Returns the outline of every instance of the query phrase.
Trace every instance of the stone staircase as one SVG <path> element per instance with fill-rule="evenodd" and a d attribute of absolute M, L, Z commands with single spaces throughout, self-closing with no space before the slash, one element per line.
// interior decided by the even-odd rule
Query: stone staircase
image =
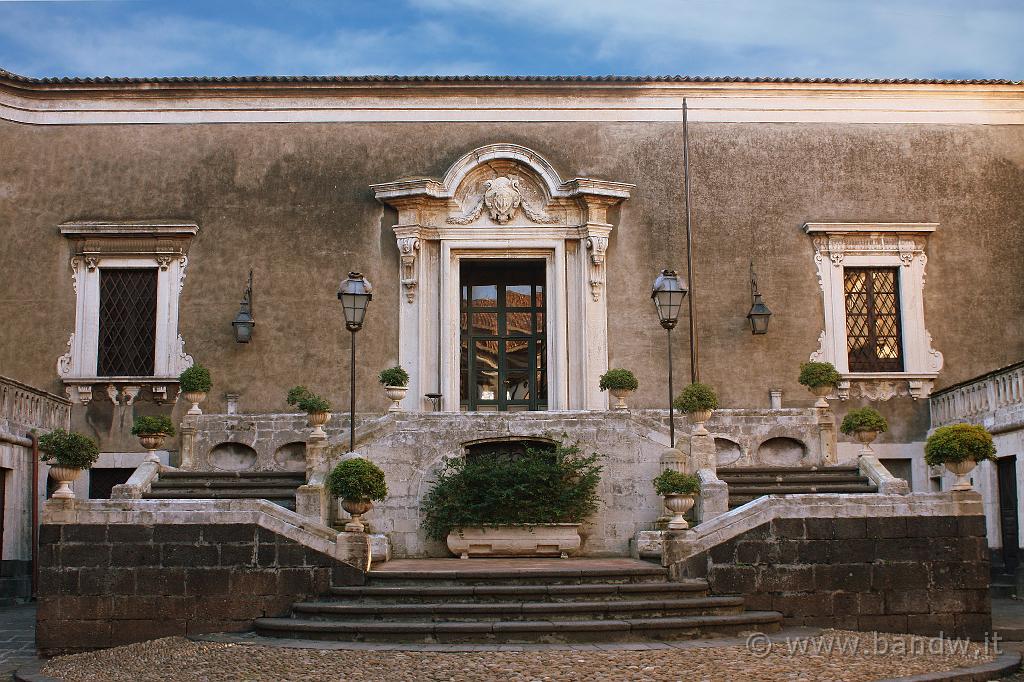
<path fill-rule="evenodd" d="M 748 467 L 718 468 L 716 475 L 727 484 L 729 494 L 728 505 L 731 510 L 764 495 L 820 493 L 874 493 L 878 491 L 877 486 L 861 473 L 857 466 L 837 466 L 823 467 L 812 466 L 808 467 Z"/>
<path fill-rule="evenodd" d="M 778 612 L 745 611 L 742 596 L 709 596 L 706 580 L 669 582 L 664 568 L 647 562 L 627 560 L 552 560 L 546 562 L 525 560 L 496 561 L 499 568 L 474 568 L 489 560 L 443 560 L 468 570 L 394 570 L 393 565 L 418 563 L 414 560 L 399 561 L 369 572 L 366 586 L 334 588 L 322 599 L 294 604 L 290 618 L 258 618 L 254 624 L 257 634 L 270 637 L 344 641 L 425 643 L 550 643 L 690 639 L 755 630 L 772 633 L 780 628 L 782 617 Z"/>
<path fill-rule="evenodd" d="M 142 496 L 147 499 L 266 499 L 294 512 L 296 488 L 305 483 L 305 474 L 301 472 L 231 472 L 209 471 L 174 471 L 162 473 L 152 485 L 151 490 Z"/>

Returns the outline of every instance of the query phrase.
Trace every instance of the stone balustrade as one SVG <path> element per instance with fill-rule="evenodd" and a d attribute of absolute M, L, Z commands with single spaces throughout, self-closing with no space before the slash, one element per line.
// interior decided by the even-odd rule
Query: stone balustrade
<path fill-rule="evenodd" d="M 978 423 L 993 431 L 998 431 L 1018 427 L 1024 420 L 1024 361 L 1022 361 L 933 393 L 930 398 L 931 424 L 933 428 L 945 425 L 962 422 Z"/>
<path fill-rule="evenodd" d="M 0 376 L 0 429 L 11 432 L 26 430 L 34 428 L 47 431 L 57 428 L 69 428 L 70 420 L 70 401 L 59 396 L 40 390 L 6 377 Z"/>

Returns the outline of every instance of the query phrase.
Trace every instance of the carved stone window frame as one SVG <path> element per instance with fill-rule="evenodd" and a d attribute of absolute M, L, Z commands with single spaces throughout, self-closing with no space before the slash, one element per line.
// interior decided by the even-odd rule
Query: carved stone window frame
<path fill-rule="evenodd" d="M 425 393 L 441 392 L 443 411 L 459 411 L 459 342 L 458 285 L 459 260 L 470 258 L 524 258 L 545 260 L 548 291 L 548 371 L 549 409 L 607 409 L 607 395 L 598 389 L 598 379 L 608 365 L 605 261 L 612 225 L 608 221 L 608 211 L 631 196 L 632 184 L 582 178 L 563 181 L 541 154 L 520 145 L 501 143 L 474 149 L 455 162 L 441 180 L 418 178 L 371 185 L 377 199 L 399 211 L 394 231 L 399 255 L 398 281 L 402 289 L 399 312 L 399 363 L 410 372 L 410 389 L 401 407 L 412 412 L 431 409 Z"/>
<path fill-rule="evenodd" d="M 819 349 L 810 355 L 810 360 L 832 362 L 843 377 L 837 392 L 838 398 L 862 397 L 874 400 L 886 400 L 900 395 L 915 399 L 927 397 L 943 365 L 943 355 L 932 347 L 932 338 L 925 325 L 923 292 L 927 259 L 926 251 L 928 236 L 938 228 L 937 223 L 805 223 L 804 230 L 812 239 L 816 267 L 824 305 L 824 328 L 819 336 Z M 900 320 L 903 338 L 904 372 L 850 372 L 848 364 L 844 278 L 844 267 L 899 267 Z"/>
<path fill-rule="evenodd" d="M 63 223 L 58 230 L 70 243 L 70 265 L 76 300 L 75 327 L 67 343 L 68 350 L 57 361 L 57 372 L 73 402 L 87 405 L 92 398 L 94 385 L 106 385 L 106 393 L 115 404 L 132 405 L 144 386 L 150 387 L 154 402 L 166 401 L 168 386 L 177 384 L 178 374 L 194 362 L 185 352 L 183 340 L 178 330 L 179 299 L 188 266 L 187 252 L 199 227 L 194 223 L 171 221 L 138 221 L 124 222 L 90 221 Z M 97 376 L 100 296 L 100 271 L 104 268 L 157 268 L 157 299 L 154 372 L 152 376 L 128 377 Z"/>

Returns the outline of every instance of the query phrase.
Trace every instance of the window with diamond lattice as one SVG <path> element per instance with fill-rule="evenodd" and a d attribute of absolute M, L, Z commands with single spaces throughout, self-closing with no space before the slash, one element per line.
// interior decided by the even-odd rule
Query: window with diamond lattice
<path fill-rule="evenodd" d="M 152 376 L 154 372 L 156 317 L 157 270 L 148 268 L 104 269 L 100 271 L 99 340 L 98 347 L 98 376 Z"/>
<path fill-rule="evenodd" d="M 847 341 L 849 368 L 851 372 L 903 372 L 903 357 L 899 299 L 898 268 L 845 268 L 844 275 Z"/>

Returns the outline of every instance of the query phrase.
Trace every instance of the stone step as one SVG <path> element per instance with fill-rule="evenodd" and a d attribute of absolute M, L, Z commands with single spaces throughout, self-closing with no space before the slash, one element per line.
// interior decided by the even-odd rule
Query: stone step
<path fill-rule="evenodd" d="M 810 475 L 781 475 L 733 476 L 723 480 L 729 485 L 783 485 L 788 484 L 793 485 L 798 484 L 803 485 L 861 483 L 867 480 L 864 476 L 849 474 L 851 475 L 832 475 L 828 476 Z"/>
<path fill-rule="evenodd" d="M 467 570 L 454 569 L 446 570 L 388 570 L 386 564 L 383 570 L 372 570 L 366 575 L 371 586 L 396 585 L 401 586 L 450 585 L 489 585 L 493 584 L 518 585 L 573 584 L 598 583 L 614 584 L 650 582 L 663 583 L 667 581 L 667 570 L 655 564 L 632 566 L 628 568 L 617 567 L 599 568 L 579 565 L 569 558 L 564 565 L 528 570 L 502 569 L 479 569 L 472 566 L 473 560 L 467 560 Z"/>
<path fill-rule="evenodd" d="M 859 468 L 855 466 L 795 466 L 791 467 L 721 467 L 716 470 L 719 478 L 723 480 L 728 476 L 737 475 L 776 475 L 799 474 L 834 475 L 840 475 L 859 474 Z"/>
<path fill-rule="evenodd" d="M 204 479 L 196 476 L 173 478 L 166 480 L 162 477 L 153 482 L 153 487 L 169 489 L 188 487 L 206 487 L 226 489 L 258 487 L 262 488 L 273 487 L 279 487 L 293 490 L 303 483 L 291 478 L 218 478 Z"/>
<path fill-rule="evenodd" d="M 277 488 L 252 488 L 232 489 L 210 488 L 159 488 L 155 487 L 144 496 L 148 499 L 294 499 L 295 495 L 294 489 Z"/>
<path fill-rule="evenodd" d="M 211 479 L 251 479 L 256 480 L 279 479 L 298 480 L 300 484 L 305 482 L 305 474 L 301 472 L 248 471 L 231 472 L 227 471 L 210 471 L 181 470 L 161 472 L 159 480 L 168 480 L 186 478 Z"/>
<path fill-rule="evenodd" d="M 557 602 L 505 601 L 462 603 L 416 603 L 384 604 L 364 602 L 350 603 L 331 601 L 304 602 L 293 605 L 293 613 L 299 618 L 316 620 L 373 621 L 390 621 L 411 619 L 436 622 L 481 621 L 554 620 L 578 619 L 593 620 L 733 614 L 742 612 L 744 601 L 742 597 L 722 596 L 673 599 L 646 599 Z"/>
<path fill-rule="evenodd" d="M 706 581 L 697 579 L 674 582 L 539 584 L 429 585 L 332 587 L 329 596 L 347 601 L 357 599 L 377 603 L 410 603 L 444 601 L 450 603 L 458 603 L 508 600 L 513 599 L 562 603 L 582 599 L 590 601 L 607 600 L 650 599 L 655 597 L 670 598 L 681 596 L 702 597 L 707 596 L 708 586 Z"/>
<path fill-rule="evenodd" d="M 877 493 L 877 486 L 870 483 L 843 483 L 841 484 L 816 484 L 812 485 L 780 484 L 772 486 L 756 485 L 729 486 L 730 497 L 735 496 L 758 496 L 774 494 L 842 493 Z"/>
<path fill-rule="evenodd" d="M 260 618 L 253 621 L 256 632 L 261 635 L 287 638 L 344 641 L 448 643 L 531 642 L 614 642 L 699 638 L 717 635 L 733 635 L 746 630 L 755 629 L 762 632 L 776 632 L 780 627 L 782 616 L 779 612 L 748 611 L 736 614 L 610 619 L 485 621 L 441 622 L 424 621 L 391 621 L 319 620 L 296 618 Z"/>

